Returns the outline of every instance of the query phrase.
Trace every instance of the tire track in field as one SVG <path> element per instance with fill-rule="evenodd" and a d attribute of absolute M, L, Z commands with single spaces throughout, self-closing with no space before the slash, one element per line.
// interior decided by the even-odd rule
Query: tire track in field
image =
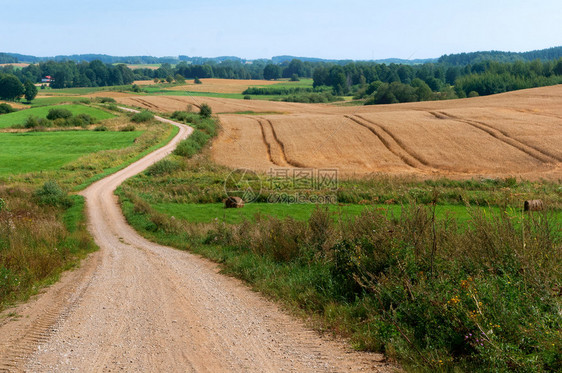
<path fill-rule="evenodd" d="M 265 130 L 266 136 L 271 130 L 271 134 L 273 139 L 272 143 L 275 143 L 274 148 L 279 148 L 279 154 L 281 158 L 280 167 L 281 165 L 284 167 L 291 166 L 297 168 L 306 168 L 305 164 L 289 159 L 286 152 L 284 143 L 280 140 L 276 132 L 274 125 L 271 120 L 264 118 L 259 117 L 259 120 Z"/>
<path fill-rule="evenodd" d="M 427 161 L 417 155 L 413 152 L 408 150 L 399 140 L 388 131 L 378 124 L 377 124 L 358 115 L 344 115 L 344 117 L 365 128 L 375 135 L 388 150 L 399 158 L 407 165 L 413 168 L 421 170 L 427 170 L 428 168 L 432 168 Z"/>
<path fill-rule="evenodd" d="M 267 150 L 267 153 L 268 161 L 276 165 L 280 165 L 274 161 L 272 156 L 271 145 L 268 141 L 266 137 L 265 131 L 263 123 L 259 120 L 254 118 L 250 118 L 246 117 L 246 118 L 254 120 L 259 124 L 262 137 L 262 140 Z"/>
<path fill-rule="evenodd" d="M 149 102 L 149 101 L 138 98 L 132 98 L 133 101 L 145 106 L 149 108 L 150 109 L 158 111 L 159 109 L 159 107 L 158 106 L 154 104 Z"/>
<path fill-rule="evenodd" d="M 438 112 L 430 112 L 434 117 L 441 119 L 448 119 L 467 124 L 486 133 L 491 136 L 504 143 L 515 148 L 533 158 L 543 163 L 550 164 L 555 164 L 562 160 L 562 158 L 554 154 L 529 144 L 523 142 L 511 136 L 506 132 L 484 122 L 466 119 L 452 115 L 443 111 Z"/>
<path fill-rule="evenodd" d="M 186 102 L 180 99 L 173 97 L 166 97 L 169 99 L 173 101 L 181 102 L 181 103 L 185 104 L 187 103 Z M 191 102 L 186 104 L 190 105 L 194 106 L 200 110 L 201 108 L 201 104 L 195 103 L 191 103 Z M 196 96 L 187 96 L 190 97 L 198 97 Z"/>

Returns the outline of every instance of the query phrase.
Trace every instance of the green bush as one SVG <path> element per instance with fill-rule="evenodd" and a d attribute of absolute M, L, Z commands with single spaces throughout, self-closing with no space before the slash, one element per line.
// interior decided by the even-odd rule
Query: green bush
<path fill-rule="evenodd" d="M 130 132 L 135 131 L 135 126 L 132 124 L 125 126 L 120 128 L 120 131 L 123 132 Z"/>
<path fill-rule="evenodd" d="M 71 117 L 72 116 L 72 112 L 70 110 L 62 108 L 53 108 L 51 109 L 50 109 L 47 115 L 47 119 L 52 120 L 59 119 L 57 118 L 67 119 Z"/>
<path fill-rule="evenodd" d="M 24 127 L 30 129 L 42 127 L 52 127 L 54 123 L 44 118 L 40 118 L 33 116 L 29 116 L 26 120 Z"/>
<path fill-rule="evenodd" d="M 116 105 L 112 103 L 108 103 L 110 104 L 105 105 L 105 108 L 109 109 L 107 110 L 116 111 L 120 111 L 119 107 Z"/>
<path fill-rule="evenodd" d="M 142 111 L 140 112 L 135 114 L 131 117 L 131 121 L 139 123 L 142 122 L 147 122 L 153 119 L 155 117 L 154 116 L 151 112 L 147 111 Z"/>
<path fill-rule="evenodd" d="M 0 114 L 5 114 L 13 112 L 17 111 L 8 104 L 4 103 L 0 103 Z"/>
<path fill-rule="evenodd" d="M 197 122 L 199 121 L 199 117 L 195 114 L 189 112 L 183 111 L 174 111 L 171 116 L 172 119 L 186 123 L 192 123 Z"/>
<path fill-rule="evenodd" d="M 244 95 L 243 99 L 246 100 L 251 100 L 251 96 L 249 95 Z"/>
<path fill-rule="evenodd" d="M 4 209 L 5 211 L 6 206 L 6 202 L 1 198 L 0 199 L 0 211 L 1 213 Z"/>
<path fill-rule="evenodd" d="M 131 91 L 135 92 L 136 93 L 146 92 L 146 91 L 136 84 L 133 84 L 131 87 Z"/>
<path fill-rule="evenodd" d="M 35 191 L 34 195 L 37 200 L 39 204 L 57 206 L 69 207 L 72 205 L 72 201 L 62 189 L 56 181 L 46 181 L 43 186 Z"/>
<path fill-rule="evenodd" d="M 208 104 L 204 103 L 202 105 L 201 103 L 199 115 L 203 118 L 209 118 L 212 114 L 212 110 L 210 106 Z"/>
<path fill-rule="evenodd" d="M 100 125 L 96 127 L 95 126 L 94 131 L 108 131 L 108 128 L 107 127 L 103 125 Z"/>
<path fill-rule="evenodd" d="M 99 97 L 95 100 L 98 102 L 103 103 L 116 103 L 116 100 L 114 98 L 108 97 Z"/>
<path fill-rule="evenodd" d="M 179 169 L 181 166 L 179 162 L 173 161 L 168 159 L 164 159 L 149 167 L 146 171 L 146 174 L 152 176 L 160 176 L 169 174 Z"/>
<path fill-rule="evenodd" d="M 75 118 L 79 120 L 81 122 L 80 126 L 89 125 L 95 123 L 95 120 L 91 115 L 84 113 L 77 115 Z"/>

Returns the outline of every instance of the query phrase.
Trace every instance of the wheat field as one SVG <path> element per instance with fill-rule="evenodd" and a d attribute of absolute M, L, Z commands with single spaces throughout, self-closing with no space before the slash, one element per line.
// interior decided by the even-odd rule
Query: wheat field
<path fill-rule="evenodd" d="M 342 176 L 353 176 L 374 174 L 409 175 L 428 177 L 470 178 L 475 177 L 511 177 L 558 180 L 562 178 L 562 85 L 511 92 L 492 96 L 466 99 L 386 105 L 346 107 L 323 104 L 308 104 L 201 97 L 175 96 L 140 96 L 117 97 L 118 102 L 162 112 L 186 109 L 188 104 L 197 107 L 205 101 L 219 115 L 223 129 L 211 148 L 215 162 L 234 168 L 248 168 L 262 172 L 275 167 L 324 168 L 337 168 Z M 252 111 L 258 115 L 235 114 Z M 259 115 L 268 112 L 280 113 Z"/>

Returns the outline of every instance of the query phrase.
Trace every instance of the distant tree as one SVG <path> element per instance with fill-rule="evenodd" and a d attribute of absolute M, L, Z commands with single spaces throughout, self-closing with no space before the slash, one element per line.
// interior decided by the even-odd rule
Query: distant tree
<path fill-rule="evenodd" d="M 27 80 L 24 85 L 24 96 L 27 101 L 30 102 L 35 98 L 38 92 L 38 90 L 36 86 L 29 80 Z"/>
<path fill-rule="evenodd" d="M 24 86 L 16 76 L 12 75 L 5 75 L 0 81 L 0 99 L 9 100 L 19 100 L 23 95 L 25 91 Z"/>
<path fill-rule="evenodd" d="M 290 77 L 290 81 L 296 82 L 294 81 L 300 81 L 300 80 L 297 74 L 292 74 L 291 79 Z"/>
<path fill-rule="evenodd" d="M 416 94 L 418 98 L 419 101 L 426 101 L 431 99 L 433 94 L 431 88 L 422 80 L 418 78 L 415 78 L 410 85 L 416 89 Z"/>
<path fill-rule="evenodd" d="M 562 58 L 560 58 L 557 62 L 553 69 L 553 73 L 557 75 L 562 75 Z"/>
<path fill-rule="evenodd" d="M 208 118 L 210 117 L 212 113 L 212 109 L 211 108 L 208 104 L 204 103 L 200 106 L 200 111 L 199 115 L 204 118 Z"/>
<path fill-rule="evenodd" d="M 168 75 L 166 78 L 166 82 L 168 83 L 172 83 L 174 79 L 173 78 L 171 75 Z"/>
<path fill-rule="evenodd" d="M 280 78 L 281 76 L 281 68 L 277 65 L 271 64 L 269 64 L 265 66 L 263 74 L 264 75 L 264 79 L 269 80 L 275 80 Z"/>
<path fill-rule="evenodd" d="M 181 84 L 185 84 L 185 79 L 182 75 L 178 74 L 175 74 L 174 78 L 177 83 Z"/>
<path fill-rule="evenodd" d="M 202 84 L 202 81 L 197 77 L 195 77 L 194 82 L 194 84 Z"/>

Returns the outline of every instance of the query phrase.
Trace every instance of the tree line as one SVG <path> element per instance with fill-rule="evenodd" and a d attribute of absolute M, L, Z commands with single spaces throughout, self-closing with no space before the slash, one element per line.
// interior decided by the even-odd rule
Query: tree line
<path fill-rule="evenodd" d="M 237 60 L 228 59 L 218 62 L 212 60 L 202 64 L 194 64 L 183 61 L 175 65 L 164 63 L 157 69 L 141 68 L 132 70 L 124 64 L 112 65 L 96 60 L 91 62 L 55 61 L 42 62 L 19 69 L 9 66 L 0 67 L 0 73 L 16 77 L 22 84 L 26 82 L 39 83 L 46 76 L 52 76 L 51 87 L 56 88 L 127 85 L 136 80 L 155 79 L 180 82 L 184 79 L 215 78 L 232 79 L 269 79 L 290 78 L 295 81 L 301 78 L 312 78 L 314 89 L 321 91 L 330 90 L 334 96 L 352 95 L 358 99 L 366 98 L 367 103 L 386 103 L 455 98 L 498 93 L 514 90 L 562 83 L 562 57 L 557 60 L 542 60 L 508 62 L 484 61 L 463 65 L 440 63 L 427 63 L 416 65 L 392 64 L 369 62 L 329 63 L 318 61 L 302 61 L 296 58 L 276 65 L 264 59 L 250 64 Z"/>
<path fill-rule="evenodd" d="M 558 84 L 562 83 L 562 58 L 552 61 L 544 61 L 536 60 L 529 62 L 518 61 L 511 63 L 503 63 L 492 61 L 484 61 L 472 65 L 456 66 L 429 63 L 415 66 L 394 64 L 352 63 L 342 66 L 337 65 L 321 66 L 315 69 L 313 75 L 313 84 L 315 88 L 326 86 L 331 88 L 335 95 L 354 95 L 356 99 L 367 98 L 367 104 L 381 104 L 442 99 L 462 98 L 471 96 L 495 94 L 513 90 Z"/>

